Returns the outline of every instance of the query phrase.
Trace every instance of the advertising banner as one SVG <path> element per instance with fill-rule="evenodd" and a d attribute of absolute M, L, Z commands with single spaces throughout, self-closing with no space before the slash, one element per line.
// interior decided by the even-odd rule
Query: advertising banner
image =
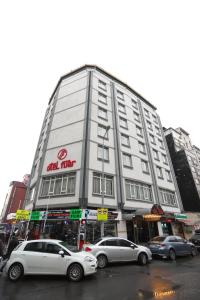
<path fill-rule="evenodd" d="M 70 220 L 80 220 L 82 216 L 82 209 L 70 209 Z"/>
<path fill-rule="evenodd" d="M 97 211 L 97 220 L 100 221 L 107 221 L 108 219 L 108 209 L 106 208 L 98 208 Z"/>
<path fill-rule="evenodd" d="M 16 220 L 29 220 L 30 212 L 31 211 L 25 210 L 17 210 L 16 213 Z"/>

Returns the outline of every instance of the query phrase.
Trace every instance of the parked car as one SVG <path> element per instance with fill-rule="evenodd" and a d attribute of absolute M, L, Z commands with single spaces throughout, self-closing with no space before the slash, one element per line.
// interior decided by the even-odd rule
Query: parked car
<path fill-rule="evenodd" d="M 198 251 L 200 251 L 200 231 L 198 231 L 196 230 L 194 235 L 192 235 L 192 236 L 189 240 L 190 242 L 194 244 Z"/>
<path fill-rule="evenodd" d="M 83 276 L 95 273 L 97 268 L 97 261 L 95 257 L 90 253 L 82 252 L 75 253 L 66 248 L 65 244 L 66 243 L 58 240 L 46 239 L 42 239 L 38 240 L 25 241 L 19 244 L 14 250 L 11 254 L 10 258 L 6 265 L 6 272 L 8 277 L 11 281 L 15 281 L 19 279 L 22 275 L 27 275 L 31 274 L 38 275 L 65 275 L 72 281 L 77 281 L 81 280 Z"/>
<path fill-rule="evenodd" d="M 146 264 L 152 260 L 152 255 L 150 250 L 146 247 L 141 246 L 137 245 L 130 241 L 126 239 L 115 237 L 108 237 L 97 240 L 94 244 L 85 244 L 83 247 L 84 250 L 93 254 L 97 259 L 99 268 L 105 268 L 108 263 L 115 262 L 138 261 L 142 265 Z"/>
<path fill-rule="evenodd" d="M 157 255 L 162 257 L 164 258 L 168 258 L 172 260 L 175 260 L 177 255 L 178 256 L 190 255 L 195 256 L 196 254 L 196 249 L 193 243 L 190 242 L 178 236 L 174 236 L 173 235 L 169 236 L 158 236 L 153 238 L 148 244 L 149 248 L 151 251 L 153 255 Z"/>

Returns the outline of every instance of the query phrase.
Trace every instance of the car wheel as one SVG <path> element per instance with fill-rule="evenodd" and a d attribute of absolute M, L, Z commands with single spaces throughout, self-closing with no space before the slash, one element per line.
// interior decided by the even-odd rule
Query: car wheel
<path fill-rule="evenodd" d="M 23 267 L 20 263 L 16 263 L 12 265 L 11 265 L 8 271 L 8 276 L 9 280 L 13 281 L 17 281 L 23 274 L 24 272 Z"/>
<path fill-rule="evenodd" d="M 193 257 L 197 255 L 196 249 L 193 247 L 191 249 L 191 254 Z"/>
<path fill-rule="evenodd" d="M 101 268 L 101 269 L 106 267 L 108 262 L 107 257 L 104 255 L 99 255 L 97 258 L 98 267 Z"/>
<path fill-rule="evenodd" d="M 140 265 L 146 265 L 148 261 L 147 255 L 144 253 L 140 253 L 139 258 L 138 256 L 138 261 Z"/>
<path fill-rule="evenodd" d="M 73 263 L 75 264 L 70 265 L 68 269 L 67 276 L 70 281 L 78 282 L 79 281 L 83 278 L 83 269 L 81 265 L 77 263 Z"/>
<path fill-rule="evenodd" d="M 176 254 L 174 250 L 172 249 L 169 250 L 169 256 L 168 254 L 169 259 L 173 261 L 176 260 Z"/>

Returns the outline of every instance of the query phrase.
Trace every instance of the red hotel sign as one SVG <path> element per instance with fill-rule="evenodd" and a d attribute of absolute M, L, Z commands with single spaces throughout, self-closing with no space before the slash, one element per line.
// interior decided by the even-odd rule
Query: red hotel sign
<path fill-rule="evenodd" d="M 76 162 L 76 160 L 63 160 L 64 159 L 66 158 L 67 154 L 68 153 L 66 149 L 62 148 L 64 149 L 62 149 L 58 152 L 57 156 L 59 160 L 62 160 L 62 161 L 63 162 L 56 161 L 58 162 L 51 162 L 47 167 L 47 171 L 52 171 L 62 169 L 69 168 L 73 167 Z"/>

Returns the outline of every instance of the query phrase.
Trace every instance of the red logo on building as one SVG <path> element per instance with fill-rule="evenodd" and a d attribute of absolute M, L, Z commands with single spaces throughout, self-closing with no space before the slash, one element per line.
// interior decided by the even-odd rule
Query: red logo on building
<path fill-rule="evenodd" d="M 60 160 L 62 160 L 62 162 L 57 161 L 55 162 L 51 162 L 47 167 L 47 171 L 53 171 L 61 169 L 69 168 L 73 167 L 76 162 L 76 160 L 65 160 L 64 162 L 64 160 L 68 153 L 66 149 L 62 148 L 64 149 L 62 149 L 58 152 L 57 157 Z"/>
<path fill-rule="evenodd" d="M 63 148 L 64 149 L 62 149 L 59 151 L 57 156 L 59 160 L 63 160 L 67 155 L 67 150 Z"/>

